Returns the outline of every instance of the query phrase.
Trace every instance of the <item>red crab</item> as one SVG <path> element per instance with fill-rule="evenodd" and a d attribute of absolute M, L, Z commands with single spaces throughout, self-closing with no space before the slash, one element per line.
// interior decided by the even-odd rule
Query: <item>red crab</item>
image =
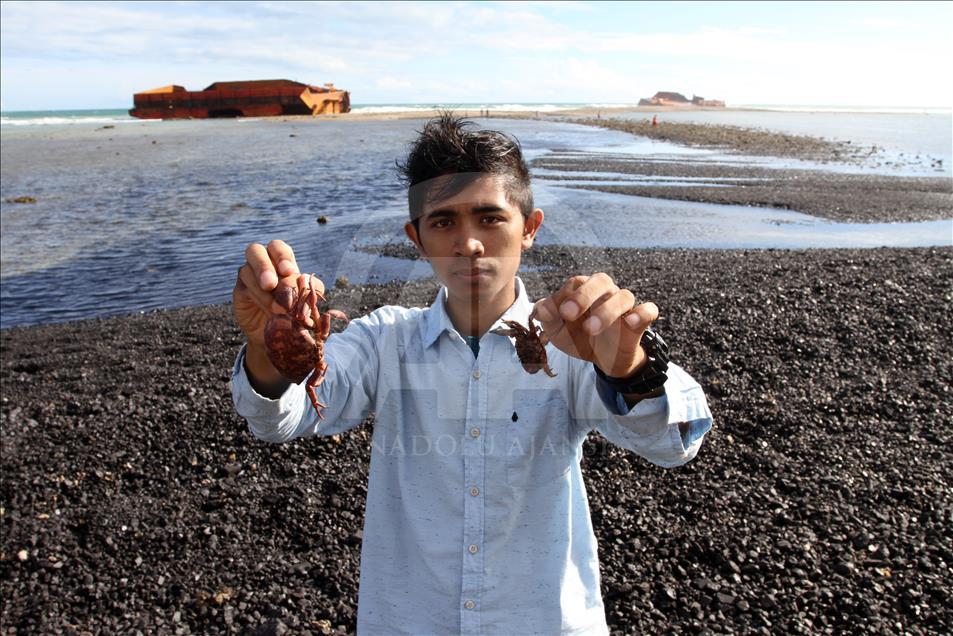
<path fill-rule="evenodd" d="M 502 320 L 510 329 L 501 328 L 491 331 L 493 333 L 515 338 L 515 344 L 517 355 L 524 369 L 532 375 L 543 369 L 549 377 L 556 377 L 556 373 L 549 367 L 545 346 L 549 341 L 549 337 L 537 327 L 534 321 L 536 313 L 534 309 L 528 320 L 529 329 L 518 322 L 510 320 Z"/>
<path fill-rule="evenodd" d="M 318 300 L 324 300 L 324 296 L 312 285 L 313 274 L 304 285 L 299 284 L 299 288 L 281 286 L 273 292 L 276 302 L 287 309 L 286 313 L 272 315 L 265 327 L 264 336 L 267 353 L 272 365 L 287 379 L 299 384 L 311 372 L 306 388 L 310 400 L 320 419 L 324 419 L 321 411 L 326 405 L 317 400 L 316 388 L 323 382 L 327 366 L 323 357 L 324 343 L 329 336 L 332 317 L 348 321 L 343 311 L 330 309 L 321 314 L 317 307 Z"/>

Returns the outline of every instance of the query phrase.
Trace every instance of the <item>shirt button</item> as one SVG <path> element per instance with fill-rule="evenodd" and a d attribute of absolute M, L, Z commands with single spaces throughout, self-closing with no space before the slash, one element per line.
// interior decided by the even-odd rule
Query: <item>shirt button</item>
<path fill-rule="evenodd" d="M 470 491 L 471 496 L 478 496 L 480 492 L 479 488 L 475 486 L 474 486 L 470 489 L 469 493 Z"/>
<path fill-rule="evenodd" d="M 480 433 L 480 429 L 476 427 L 474 427 L 470 429 L 470 433 L 471 437 L 475 438 L 479 437 Z"/>
<path fill-rule="evenodd" d="M 470 610 L 474 609 L 476 605 L 474 601 L 470 600 L 468 600 L 464 603 L 464 607 L 469 610 Z"/>
<path fill-rule="evenodd" d="M 478 379 L 481 377 L 481 373 L 479 369 L 478 369 L 473 372 L 472 376 L 474 379 Z"/>
<path fill-rule="evenodd" d="M 470 544 L 472 545 L 468 546 L 468 551 L 472 554 L 474 554 L 478 552 L 478 546 L 474 544 Z"/>

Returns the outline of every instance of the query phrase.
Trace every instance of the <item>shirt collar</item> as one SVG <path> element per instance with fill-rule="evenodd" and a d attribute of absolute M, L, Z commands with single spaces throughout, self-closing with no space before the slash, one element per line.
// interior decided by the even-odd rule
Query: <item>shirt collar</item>
<path fill-rule="evenodd" d="M 441 287 L 434 302 L 425 313 L 420 327 L 423 347 L 427 348 L 434 344 L 442 333 L 455 330 L 446 308 L 447 291 L 446 287 Z M 525 325 L 534 304 L 529 300 L 523 281 L 518 277 L 514 277 L 516 298 L 513 303 L 491 327 L 491 330 L 504 326 L 502 320 L 515 320 Z"/>

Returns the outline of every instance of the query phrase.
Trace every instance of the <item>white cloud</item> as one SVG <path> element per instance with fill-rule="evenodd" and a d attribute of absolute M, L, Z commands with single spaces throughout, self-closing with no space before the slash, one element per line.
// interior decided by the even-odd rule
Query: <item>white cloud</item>
<path fill-rule="evenodd" d="M 375 86 L 384 90 L 396 90 L 405 89 L 413 87 L 413 82 L 404 78 L 386 77 L 380 77 L 375 82 Z"/>
<path fill-rule="evenodd" d="M 932 103 L 953 102 L 950 83 L 936 81 L 932 63 L 948 69 L 953 55 L 950 39 L 924 38 L 895 18 L 860 18 L 842 26 L 880 35 L 875 38 L 827 38 L 782 24 L 768 28 L 738 22 L 726 28 L 702 24 L 646 30 L 613 20 L 614 5 L 517 2 L 513 3 L 149 3 L 3 2 L 0 41 L 5 102 L 13 108 L 13 95 L 44 92 L 19 83 L 31 81 L 22 69 L 43 69 L 47 78 L 69 72 L 87 83 L 89 94 L 105 94 L 110 86 L 141 82 L 137 89 L 173 82 L 196 88 L 222 78 L 293 76 L 311 82 L 331 81 L 352 90 L 354 102 L 387 101 L 631 101 L 659 90 L 679 90 L 737 102 L 878 100 L 900 93 L 914 93 Z"/>

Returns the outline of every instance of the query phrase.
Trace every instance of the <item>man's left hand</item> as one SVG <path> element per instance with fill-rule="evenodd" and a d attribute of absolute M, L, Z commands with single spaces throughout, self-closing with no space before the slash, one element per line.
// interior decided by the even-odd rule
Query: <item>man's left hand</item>
<path fill-rule="evenodd" d="M 607 375 L 613 377 L 628 377 L 637 371 L 645 361 L 645 351 L 639 346 L 642 335 L 658 317 L 658 308 L 654 303 L 648 302 L 637 305 L 634 294 L 626 289 L 620 289 L 606 273 L 597 273 L 591 276 L 576 276 L 569 279 L 558 292 L 535 303 L 535 313 L 550 341 L 559 349 L 572 356 L 593 362 Z"/>

